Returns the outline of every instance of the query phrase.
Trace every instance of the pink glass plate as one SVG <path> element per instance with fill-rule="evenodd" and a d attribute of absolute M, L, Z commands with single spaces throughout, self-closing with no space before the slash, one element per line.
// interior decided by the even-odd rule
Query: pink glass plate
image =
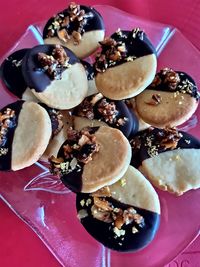
<path fill-rule="evenodd" d="M 180 197 L 176 197 L 165 192 L 157 191 L 160 198 L 162 211 L 160 228 L 154 240 L 147 248 L 135 253 L 128 253 L 124 254 L 111 251 L 104 247 L 93 239 L 84 229 L 76 217 L 75 202 L 75 195 L 67 190 L 57 179 L 49 174 L 47 166 L 41 162 L 21 171 L 5 173 L 0 171 L 0 197 L 24 222 L 28 224 L 63 266 L 78 267 L 104 267 L 108 266 L 117 267 L 125 266 L 150 267 L 161 267 L 168 263 L 173 259 L 197 237 L 200 227 L 200 190 L 191 191 Z M 94 6 L 103 15 L 108 35 L 118 28 L 125 29 L 130 29 L 134 27 L 140 27 L 146 31 L 155 46 L 159 56 L 159 67 L 169 66 L 178 70 L 182 70 L 187 72 L 193 76 L 200 87 L 199 68 L 200 70 L 200 54 L 184 36 L 178 31 L 170 26 L 144 20 L 108 6 Z M 13 51 L 21 48 L 30 47 L 34 45 L 42 43 L 41 32 L 44 23 L 40 23 L 34 26 L 30 26 L 22 37 L 7 54 L 4 58 Z M 182 128 L 200 137 L 200 128 L 197 124 L 200 117 L 200 109 L 196 113 Z M 0 87 L 0 107 L 17 99 L 9 93 L 1 82 Z"/>

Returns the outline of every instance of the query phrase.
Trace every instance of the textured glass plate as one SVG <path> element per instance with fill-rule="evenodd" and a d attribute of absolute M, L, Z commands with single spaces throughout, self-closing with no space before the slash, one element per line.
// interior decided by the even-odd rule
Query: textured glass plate
<path fill-rule="evenodd" d="M 88 234 L 79 222 L 76 216 L 75 203 L 75 195 L 67 190 L 57 179 L 49 174 L 47 166 L 40 162 L 30 167 L 20 171 L 14 172 L 0 172 L 0 196 L 7 204 L 24 222 L 28 224 L 63 266 L 78 267 L 94 267 L 107 266 L 118 267 L 122 266 L 151 267 L 161 267 L 168 263 L 174 258 L 196 238 L 199 232 L 200 226 L 200 190 L 191 191 L 180 197 L 176 197 L 165 192 L 158 191 L 162 207 L 161 224 L 159 230 L 154 240 L 147 248 L 135 253 L 128 253 L 124 254 L 111 251 L 105 248 Z M 192 75 L 200 87 L 199 73 L 200 65 L 200 54 L 184 36 L 178 31 L 170 26 L 160 24 L 140 19 L 129 14 L 108 6 L 96 6 L 95 8 L 103 15 L 108 35 L 118 28 L 125 29 L 131 29 L 134 27 L 140 27 L 146 31 L 155 46 L 159 56 L 159 68 L 166 66 L 185 71 Z M 23 36 L 7 54 L 4 58 L 13 51 L 22 48 L 31 47 L 34 45 L 42 43 L 41 32 L 44 23 L 40 23 L 29 27 Z M 196 113 L 182 128 L 200 137 L 200 127 L 196 124 L 200 116 L 200 109 Z M 0 83 L 0 108 L 16 99 Z"/>

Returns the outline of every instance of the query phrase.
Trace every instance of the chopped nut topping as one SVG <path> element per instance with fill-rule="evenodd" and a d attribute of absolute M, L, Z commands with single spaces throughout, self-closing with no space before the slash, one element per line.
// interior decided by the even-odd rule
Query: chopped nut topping
<path fill-rule="evenodd" d="M 107 122 L 111 124 L 112 124 L 116 121 L 116 117 L 118 114 L 118 110 L 117 112 L 116 106 L 114 102 L 110 102 L 110 103 L 104 98 L 98 103 L 97 107 L 98 111 L 102 116 L 104 118 L 105 122 Z"/>
<path fill-rule="evenodd" d="M 67 134 L 68 132 L 68 137 L 67 142 L 63 147 L 63 157 L 59 158 L 55 158 L 54 156 L 50 157 L 49 161 L 50 163 L 50 169 L 51 173 L 58 175 L 61 174 L 67 174 L 76 169 L 79 171 L 81 170 L 81 165 L 80 167 L 79 163 L 87 164 L 90 160 L 91 162 L 93 154 L 99 151 L 99 146 L 96 142 L 96 137 L 92 134 L 90 134 L 88 130 L 83 130 L 79 132 L 70 128 L 69 128 Z"/>
<path fill-rule="evenodd" d="M 158 155 L 159 149 L 164 149 L 164 150 L 168 149 L 172 149 L 172 150 L 176 148 L 178 144 L 178 142 L 182 136 L 183 135 L 176 130 L 178 129 L 172 128 L 167 128 L 165 129 L 159 129 L 159 131 L 155 133 L 156 132 L 154 132 L 146 137 L 146 140 L 145 145 L 147 148 L 147 153 L 152 157 Z"/>
<path fill-rule="evenodd" d="M 84 28 L 87 22 L 87 19 L 93 18 L 93 14 L 91 12 L 87 13 L 82 9 L 80 9 L 80 5 L 75 4 L 77 3 L 71 2 L 68 7 L 63 13 L 59 13 L 54 19 L 50 26 L 48 28 L 47 38 L 52 37 L 57 35 L 60 40 L 66 43 L 71 39 L 73 39 L 75 45 L 79 44 L 85 31 Z"/>
<path fill-rule="evenodd" d="M 200 96 L 196 86 L 193 82 L 189 81 L 186 74 L 172 70 L 171 68 L 164 68 L 158 73 L 156 75 L 152 83 L 150 84 L 149 89 L 153 88 L 154 89 L 158 88 L 160 90 L 168 90 L 174 92 L 174 98 L 175 96 L 176 98 L 179 93 L 185 93 L 189 94 L 194 97 L 198 100 Z"/>
<path fill-rule="evenodd" d="M 85 98 L 81 104 L 76 108 L 75 112 L 78 116 L 85 117 L 91 120 L 96 118 L 97 119 L 105 122 L 112 125 L 114 124 L 119 127 L 119 126 L 123 126 L 128 120 L 128 118 L 124 117 L 117 117 L 119 116 L 119 112 L 114 101 L 110 101 L 105 98 L 104 98 L 102 94 L 99 93 L 95 95 Z"/>
<path fill-rule="evenodd" d="M 47 73 L 51 79 L 61 79 L 62 77 L 62 70 L 65 68 L 67 68 L 71 65 L 67 62 L 69 62 L 69 58 L 66 53 L 63 47 L 57 44 L 53 50 L 51 55 L 48 55 L 44 53 L 38 53 L 38 60 L 44 71 L 47 72 Z"/>
<path fill-rule="evenodd" d="M 1 151 L 1 155 L 5 155 L 6 152 L 6 155 L 8 151 L 4 148 L 3 147 L 5 146 L 7 139 L 6 135 L 7 135 L 9 128 L 13 128 L 16 124 L 15 119 L 15 111 L 9 108 L 8 108 L 3 112 L 4 113 L 0 112 L 0 146 L 2 150 Z"/>
<path fill-rule="evenodd" d="M 52 128 L 52 137 L 56 136 L 61 130 L 63 127 L 63 116 L 61 112 L 57 110 L 53 109 L 49 109 L 48 112 L 51 120 Z"/>
<path fill-rule="evenodd" d="M 145 102 L 146 104 L 156 106 L 160 104 L 162 100 L 162 96 L 161 98 L 160 94 L 153 94 L 151 100 L 149 102 Z"/>
<path fill-rule="evenodd" d="M 136 59 L 137 58 L 136 56 L 129 53 L 131 49 L 128 49 L 128 45 L 136 38 L 140 38 L 142 41 L 144 37 L 144 32 L 139 29 L 140 28 L 136 28 L 131 31 L 129 35 L 125 34 L 119 29 L 115 32 L 115 37 L 111 38 L 107 37 L 101 42 L 100 43 L 102 50 L 101 52 L 96 54 L 96 60 L 94 66 L 96 73 L 101 72 L 105 72 L 107 68 L 114 66 L 117 64 L 120 64 L 124 62 L 130 62 Z"/>
<path fill-rule="evenodd" d="M 130 207 L 124 210 L 120 208 L 115 207 L 109 202 L 110 201 L 105 199 L 105 197 L 100 197 L 94 196 L 93 199 L 93 204 L 91 208 L 92 213 L 93 217 L 99 220 L 106 222 L 112 222 L 114 227 L 115 228 L 119 230 L 124 226 L 122 225 L 127 225 L 133 222 L 137 224 L 138 226 L 143 227 L 144 223 L 144 218 L 136 212 L 136 210 L 132 207 Z"/>

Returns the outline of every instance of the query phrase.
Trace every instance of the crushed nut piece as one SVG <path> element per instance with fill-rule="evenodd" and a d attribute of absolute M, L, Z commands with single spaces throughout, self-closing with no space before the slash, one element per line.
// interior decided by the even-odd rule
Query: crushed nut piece
<path fill-rule="evenodd" d="M 79 210 L 79 211 L 77 216 L 79 220 L 80 220 L 88 216 L 87 210 L 86 209 L 83 209 Z"/>
<path fill-rule="evenodd" d="M 149 102 L 145 102 L 146 104 L 156 106 L 160 104 L 162 100 L 162 96 L 161 98 L 160 94 L 153 94 L 151 100 Z"/>
<path fill-rule="evenodd" d="M 5 146 L 7 139 L 7 137 L 6 137 L 9 130 L 9 128 L 13 128 L 16 124 L 15 118 L 16 119 L 15 115 L 15 111 L 9 108 L 8 108 L 3 112 L 4 113 L 0 112 L 0 146 L 3 150 L 4 152 L 2 154 L 6 152 L 5 148 L 2 148 Z"/>
<path fill-rule="evenodd" d="M 62 77 L 62 71 L 64 68 L 68 68 L 70 65 L 69 63 L 68 65 L 69 59 L 63 47 L 57 44 L 53 50 L 51 55 L 48 55 L 44 53 L 38 53 L 38 60 L 41 66 L 46 73 L 47 71 L 47 73 L 51 79 L 61 79 Z"/>

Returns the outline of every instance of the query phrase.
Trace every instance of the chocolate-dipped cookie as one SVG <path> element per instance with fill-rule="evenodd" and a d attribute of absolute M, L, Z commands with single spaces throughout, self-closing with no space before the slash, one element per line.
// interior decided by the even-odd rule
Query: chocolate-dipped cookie
<path fill-rule="evenodd" d="M 157 62 L 155 49 L 144 32 L 137 28 L 136 28 L 131 31 L 123 31 L 119 30 L 112 35 L 111 38 L 105 38 L 105 40 L 101 42 L 101 52 L 97 55 L 96 60 L 94 65 L 96 73 L 95 81 L 98 91 L 108 98 L 116 100 L 119 100 L 132 97 L 139 94 L 141 92 L 152 82 L 156 72 Z"/>
<path fill-rule="evenodd" d="M 155 128 L 144 131 L 139 135 L 133 138 L 130 142 L 132 149 L 132 157 L 131 164 L 138 168 L 155 186 L 163 190 L 180 195 L 191 189 L 196 189 L 200 187 L 200 167 L 199 163 L 200 159 L 200 141 L 188 133 L 171 128 L 165 129 L 159 129 Z"/>
<path fill-rule="evenodd" d="M 106 98 L 100 93 L 87 97 L 83 102 L 72 111 L 75 116 L 86 118 L 88 119 L 88 125 L 85 126 L 91 126 L 94 120 L 103 122 L 107 124 L 108 126 L 116 128 L 122 131 L 127 138 L 131 133 L 136 133 L 138 130 L 138 119 L 134 114 L 130 112 L 127 106 L 124 101 L 110 100 Z M 78 117 L 74 117 L 75 125 L 77 125 L 76 118 Z"/>
<path fill-rule="evenodd" d="M 48 160 L 52 155 L 56 157 L 61 146 L 67 138 L 67 132 L 70 126 L 71 128 L 72 126 L 72 117 L 67 110 L 62 110 L 64 111 L 60 111 L 56 117 L 57 117 L 57 120 L 54 120 L 53 126 L 54 124 L 54 129 L 53 134 L 45 151 L 41 158 L 41 160 L 45 161 L 49 161 Z"/>
<path fill-rule="evenodd" d="M 27 85 L 38 99 L 50 107 L 60 109 L 69 109 L 81 103 L 87 94 L 88 86 L 87 78 L 85 70 L 79 59 L 68 49 L 58 45 L 39 45 L 32 48 L 25 56 L 22 62 L 22 71 L 25 81 Z"/>
<path fill-rule="evenodd" d="M 136 107 L 135 101 L 135 97 L 133 98 L 132 98 L 128 100 L 125 101 L 125 102 L 129 108 L 130 112 L 134 114 L 133 115 L 137 117 L 138 121 L 138 131 L 142 131 L 149 128 L 152 125 L 150 125 L 143 120 L 138 113 Z"/>
<path fill-rule="evenodd" d="M 44 152 L 47 146 L 52 133 L 51 122 L 48 114 L 46 110 L 42 107 L 36 103 L 32 102 L 25 102 L 21 100 L 5 106 L 0 112 L 0 170 L 17 170 L 22 169 L 31 165 L 37 161 Z"/>
<path fill-rule="evenodd" d="M 119 130 L 114 128 L 101 126 L 102 127 L 96 127 L 84 129 L 79 132 L 71 129 L 68 130 L 68 138 L 61 147 L 56 158 L 51 156 L 50 163 L 50 169 L 53 174 L 57 174 L 68 188 L 75 192 L 79 192 L 88 193 L 93 192 L 106 185 L 110 185 L 120 179 L 126 171 L 129 165 L 131 157 L 131 148 L 129 142 Z"/>
<path fill-rule="evenodd" d="M 103 188 L 91 194 L 77 194 L 76 205 L 79 219 L 86 230 L 97 240 L 107 247 L 115 250 L 124 252 L 129 251 L 136 251 L 145 247 L 152 241 L 159 227 L 160 215 L 160 205 L 158 196 L 151 184 L 140 172 L 131 166 L 129 166 L 126 173 L 119 181 L 112 185 Z"/>
<path fill-rule="evenodd" d="M 29 50 L 30 49 L 22 49 L 16 51 L 8 56 L 4 61 L 1 66 L 1 71 L 2 79 L 6 86 L 9 91 L 16 96 L 21 99 L 31 101 L 37 102 L 38 100 L 37 99 L 30 90 L 27 86 L 22 74 L 22 61 L 25 55 Z"/>
<path fill-rule="evenodd" d="M 155 78 L 151 85 L 144 91 L 136 97 L 136 108 L 141 118 L 146 122 L 154 127 L 163 128 L 168 126 L 173 127 L 179 125 L 183 123 L 190 118 L 197 108 L 198 105 L 199 95 L 197 87 L 193 79 L 187 74 L 183 72 L 179 71 L 175 71 L 169 68 L 163 68 L 160 72 L 156 74 Z"/>
<path fill-rule="evenodd" d="M 94 73 L 94 69 L 93 65 L 87 62 L 88 61 L 81 60 L 81 62 L 83 65 L 85 69 L 88 81 L 88 91 L 87 96 L 88 96 L 98 93 L 98 91 L 96 87 Z"/>
<path fill-rule="evenodd" d="M 47 44 L 60 44 L 67 47 L 75 53 L 78 58 L 84 58 L 92 54 L 99 46 L 99 42 L 104 39 L 105 32 L 105 28 L 104 24 L 103 19 L 99 13 L 95 9 L 91 7 L 82 5 L 78 5 L 74 2 L 69 4 L 68 8 L 60 12 L 56 15 L 49 19 L 44 28 L 43 33 L 44 42 Z"/>

